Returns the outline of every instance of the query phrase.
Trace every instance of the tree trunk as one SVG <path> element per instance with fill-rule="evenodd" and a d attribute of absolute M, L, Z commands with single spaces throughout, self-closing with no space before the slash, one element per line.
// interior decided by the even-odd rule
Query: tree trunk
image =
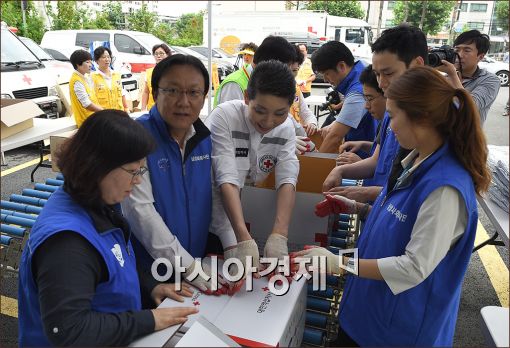
<path fill-rule="evenodd" d="M 420 23 L 419 27 L 423 32 L 423 28 L 425 17 L 427 10 L 427 1 L 423 1 L 422 4 L 422 11 Z"/>
<path fill-rule="evenodd" d="M 409 12 L 409 8 L 408 3 L 406 0 L 404 3 L 404 9 L 405 9 L 404 13 L 404 17 L 403 21 L 404 23 L 407 22 Z"/>
<path fill-rule="evenodd" d="M 377 39 L 380 35 L 380 31 L 382 23 L 382 16 L 384 4 L 384 1 L 378 1 L 380 2 L 379 15 L 377 30 Z"/>
<path fill-rule="evenodd" d="M 371 0 L 368 0 L 368 6 L 366 16 L 365 21 L 368 22 L 370 10 L 371 4 Z"/>

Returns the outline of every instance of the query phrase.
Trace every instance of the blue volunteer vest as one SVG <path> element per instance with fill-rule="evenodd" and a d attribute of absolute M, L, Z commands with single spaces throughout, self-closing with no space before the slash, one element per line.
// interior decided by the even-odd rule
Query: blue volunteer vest
<path fill-rule="evenodd" d="M 169 229 L 176 237 L 184 248 L 194 257 L 204 257 L 212 209 L 211 168 L 211 142 L 210 133 L 206 126 L 198 119 L 194 124 L 196 134 L 187 142 L 184 162 L 177 142 L 169 135 L 166 124 L 156 107 L 152 107 L 149 113 L 137 119 L 153 136 L 157 143 L 157 149 L 147 156 L 147 164 L 153 189 L 154 203 L 155 208 Z M 149 266 L 153 260 L 137 240 L 133 242 L 138 257 Z M 197 144 L 193 145 L 195 137 L 204 136 Z"/>
<path fill-rule="evenodd" d="M 363 186 L 384 186 L 386 183 L 391 170 L 393 161 L 397 153 L 400 146 L 396 137 L 390 127 L 390 119 L 388 114 L 386 111 L 380 129 L 381 134 L 380 137 L 380 148 L 377 163 L 373 177 L 369 179 L 365 179 L 363 182 Z"/>
<path fill-rule="evenodd" d="M 365 67 L 362 61 L 356 61 L 351 70 L 344 80 L 337 86 L 337 91 L 347 97 L 350 94 L 356 94 L 363 95 L 362 83 L 359 80 L 360 75 Z M 351 128 L 345 136 L 345 141 L 372 141 L 375 136 L 376 123 L 370 114 L 368 112 L 364 114 L 357 128 Z M 364 152 L 359 152 L 358 154 L 362 159 L 369 156 Z"/>
<path fill-rule="evenodd" d="M 358 255 L 361 259 L 376 259 L 404 254 L 420 207 L 430 193 L 442 186 L 448 185 L 458 190 L 464 199 L 468 215 L 468 220 L 465 232 L 428 277 L 420 284 L 395 296 L 384 281 L 366 279 L 350 276 L 347 280 L 339 311 L 340 324 L 347 334 L 361 346 L 452 346 L 462 283 L 470 258 L 474 242 L 478 218 L 474 187 L 471 177 L 455 157 L 449 146 L 445 144 L 421 164 L 412 175 L 411 182 L 403 185 L 389 194 L 387 184 L 375 202 L 357 243 Z"/>
<path fill-rule="evenodd" d="M 74 201 L 61 187 L 52 194 L 33 226 L 28 242 L 23 251 L 19 273 L 18 303 L 19 307 L 19 346 L 51 346 L 45 334 L 40 311 L 37 287 L 32 272 L 32 257 L 39 246 L 49 237 L 63 231 L 73 231 L 79 234 L 89 241 L 102 257 L 107 267 L 109 275 L 109 280 L 97 286 L 91 305 L 93 311 L 105 313 L 115 313 L 129 311 L 137 311 L 141 309 L 140 288 L 137 272 L 135 256 L 130 243 L 126 244 L 122 230 L 117 228 L 99 233 L 95 228 L 92 220 L 85 210 Z"/>

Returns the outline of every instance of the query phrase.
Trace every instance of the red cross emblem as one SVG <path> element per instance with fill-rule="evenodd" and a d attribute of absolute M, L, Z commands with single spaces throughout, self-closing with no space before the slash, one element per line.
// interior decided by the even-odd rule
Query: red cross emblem
<path fill-rule="evenodd" d="M 195 306 L 199 306 L 200 305 L 199 301 L 194 301 L 193 304 Z"/>
<path fill-rule="evenodd" d="M 276 159 L 274 156 L 270 155 L 263 155 L 259 160 L 259 168 L 264 172 L 269 173 L 274 167 L 276 163 Z"/>
<path fill-rule="evenodd" d="M 266 168 L 269 168 L 273 166 L 273 164 L 271 160 L 269 159 L 263 162 L 263 163 Z"/>
<path fill-rule="evenodd" d="M 24 73 L 23 78 L 22 80 L 28 84 L 31 85 L 31 83 L 32 79 L 28 76 L 25 74 Z"/>
<path fill-rule="evenodd" d="M 265 291 L 269 291 L 269 288 L 267 287 L 263 287 L 262 290 Z"/>

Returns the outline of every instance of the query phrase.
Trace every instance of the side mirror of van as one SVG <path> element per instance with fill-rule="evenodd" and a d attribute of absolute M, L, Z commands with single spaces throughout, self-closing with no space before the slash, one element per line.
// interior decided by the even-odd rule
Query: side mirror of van
<path fill-rule="evenodd" d="M 144 48 L 140 46 L 135 47 L 133 48 L 133 52 L 136 54 L 140 54 L 140 55 L 144 54 Z"/>

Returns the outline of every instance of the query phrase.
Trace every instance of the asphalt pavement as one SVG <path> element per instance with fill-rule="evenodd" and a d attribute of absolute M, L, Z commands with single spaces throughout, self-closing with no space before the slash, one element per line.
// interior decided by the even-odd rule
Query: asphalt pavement
<path fill-rule="evenodd" d="M 508 307 L 508 269 L 509 261 L 508 248 L 499 246 L 495 247 L 490 246 L 481 249 L 473 254 L 467 272 L 463 286 L 454 342 L 455 346 L 469 347 L 474 346 L 486 346 L 481 329 L 480 308 L 491 305 Z M 21 192 L 23 188 L 34 188 L 30 181 L 30 173 L 36 164 L 29 165 L 25 168 L 13 172 L 9 171 L 38 158 L 38 148 L 32 145 L 5 152 L 6 165 L 2 166 L 1 189 L 1 197 L 8 200 L 11 194 Z M 9 304 L 15 307 L 17 296 L 17 275 L 2 274 L 0 288 L 1 298 L 0 331 L 1 329 L 0 346 L 17 346 L 17 313 L 16 308 L 10 309 Z M 501 89 L 497 98 L 492 108 L 484 128 L 489 144 L 498 145 L 509 145 L 509 118 L 501 116 L 508 98 L 508 87 Z M 47 168 L 39 168 L 35 176 L 35 182 L 43 182 L 48 178 L 55 178 L 56 174 Z M 479 209 L 480 221 L 489 236 L 495 231 L 483 210 Z M 323 94 L 324 87 L 313 89 L 313 94 Z"/>

